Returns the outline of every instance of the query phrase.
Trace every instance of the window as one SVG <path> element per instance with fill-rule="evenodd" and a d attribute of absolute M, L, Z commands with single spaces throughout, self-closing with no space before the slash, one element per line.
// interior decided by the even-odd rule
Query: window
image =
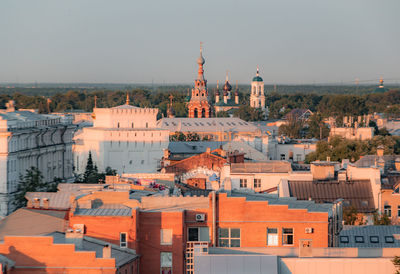
<path fill-rule="evenodd" d="M 254 188 L 261 188 L 261 179 L 254 179 Z"/>
<path fill-rule="evenodd" d="M 172 273 L 172 252 L 161 252 L 160 256 L 161 262 L 160 267 L 161 265 L 161 274 L 168 274 Z"/>
<path fill-rule="evenodd" d="M 127 247 L 127 233 L 125 232 L 121 232 L 120 235 L 120 247 L 125 248 Z"/>
<path fill-rule="evenodd" d="M 220 228 L 219 231 L 219 246 L 222 247 L 240 247 L 240 229 L 236 228 Z"/>
<path fill-rule="evenodd" d="M 283 239 L 282 244 L 285 245 L 293 245 L 293 228 L 283 228 L 282 231 L 282 235 Z"/>
<path fill-rule="evenodd" d="M 349 237 L 347 236 L 340 236 L 340 242 L 343 243 L 349 243 Z"/>
<path fill-rule="evenodd" d="M 148 128 L 148 123 L 146 121 L 146 128 Z"/>
<path fill-rule="evenodd" d="M 379 236 L 370 236 L 370 242 L 373 243 L 379 243 Z"/>
<path fill-rule="evenodd" d="M 276 228 L 267 228 L 267 246 L 277 246 L 278 244 L 278 229 Z"/>
<path fill-rule="evenodd" d="M 355 236 L 355 243 L 364 243 L 364 236 Z"/>
<path fill-rule="evenodd" d="M 302 155 L 300 154 L 296 154 L 296 161 L 299 162 L 302 160 Z"/>
<path fill-rule="evenodd" d="M 240 179 L 240 188 L 247 188 L 247 179 Z"/>
<path fill-rule="evenodd" d="M 400 217 L 400 206 L 398 204 L 398 211 L 397 214 L 398 212 L 397 216 Z"/>
<path fill-rule="evenodd" d="M 205 241 L 209 242 L 209 228 L 207 227 L 189 227 L 188 230 L 188 241 Z"/>
<path fill-rule="evenodd" d="M 120 123 L 118 121 L 117 125 L 118 129 L 120 127 Z"/>
<path fill-rule="evenodd" d="M 163 245 L 172 245 L 172 238 L 173 232 L 172 234 L 172 229 L 161 229 L 160 232 L 160 244 Z"/>
<path fill-rule="evenodd" d="M 281 154 L 280 156 L 280 160 L 286 160 L 286 155 L 285 154 Z"/>
<path fill-rule="evenodd" d="M 388 216 L 389 217 L 391 217 L 391 206 L 389 205 L 385 205 L 384 208 L 384 214 Z"/>
<path fill-rule="evenodd" d="M 394 243 L 394 237 L 392 236 L 385 236 L 385 243 Z"/>

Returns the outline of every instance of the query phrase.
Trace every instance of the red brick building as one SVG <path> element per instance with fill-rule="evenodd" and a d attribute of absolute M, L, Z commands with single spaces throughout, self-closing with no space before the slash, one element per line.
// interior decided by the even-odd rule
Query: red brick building
<path fill-rule="evenodd" d="M 184 273 L 185 268 L 190 270 L 192 265 L 191 258 L 193 244 L 199 244 L 224 247 L 279 247 L 283 246 L 298 247 L 300 239 L 311 239 L 314 247 L 328 247 L 333 242 L 330 227 L 335 227 L 331 204 L 316 204 L 310 201 L 298 201 L 292 198 L 279 199 L 275 196 L 260 194 L 247 194 L 236 192 L 226 193 L 210 194 L 209 197 L 182 197 L 164 196 L 142 197 L 140 208 L 132 209 L 129 213 L 117 208 L 106 210 L 107 205 L 101 210 L 88 208 L 84 216 L 85 209 L 76 209 L 70 216 L 70 224 L 80 224 L 84 225 L 86 235 L 124 246 L 134 248 L 140 256 L 140 273 L 147 273 L 171 273 Z"/>

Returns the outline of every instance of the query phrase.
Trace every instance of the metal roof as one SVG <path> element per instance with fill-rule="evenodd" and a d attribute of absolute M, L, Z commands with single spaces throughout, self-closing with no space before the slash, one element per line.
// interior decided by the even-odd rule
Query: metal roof
<path fill-rule="evenodd" d="M 340 198 L 344 199 L 344 206 L 354 206 L 360 212 L 374 212 L 375 207 L 370 180 L 355 180 L 353 181 L 320 181 L 288 181 L 289 188 L 291 197 L 295 197 L 300 200 L 307 200 L 311 199 L 317 203 L 332 202 Z"/>
<path fill-rule="evenodd" d="M 163 118 L 157 121 L 157 126 L 166 129 L 170 130 L 172 132 L 178 131 L 185 132 L 213 132 L 220 131 L 243 132 L 255 132 L 258 128 L 251 123 L 235 117 L 228 118 L 216 117 L 213 118 Z"/>
<path fill-rule="evenodd" d="M 227 142 L 205 141 L 197 142 L 169 142 L 168 148 L 172 154 L 179 154 L 183 153 L 192 154 L 198 154 L 206 152 L 207 148 L 209 148 L 212 150 L 216 149 Z"/>
<path fill-rule="evenodd" d="M 40 199 L 40 206 L 43 207 L 43 198 L 47 198 L 49 202 L 49 208 L 52 209 L 69 209 L 70 207 L 70 197 L 73 192 L 27 192 L 25 196 L 27 200 L 33 201 L 36 197 Z"/>
<path fill-rule="evenodd" d="M 291 197 L 279 197 L 276 195 L 271 194 L 249 193 L 241 192 L 235 190 L 230 193 L 229 197 L 245 197 L 249 201 L 267 201 L 271 205 L 287 205 L 289 209 L 306 209 L 310 212 L 328 212 L 330 216 L 332 213 L 332 203 L 318 204 L 313 201 L 300 201 L 295 198 Z"/>
<path fill-rule="evenodd" d="M 231 173 L 287 173 L 291 171 L 292 171 L 291 164 L 287 161 L 270 161 L 268 162 L 257 162 L 251 163 L 253 162 L 241 163 L 232 163 L 231 166 Z"/>
<path fill-rule="evenodd" d="M 82 245 L 75 245 L 75 250 L 84 251 L 94 251 L 96 254 L 96 258 L 103 258 L 103 248 L 107 245 L 111 245 L 111 258 L 115 258 L 116 266 L 118 267 L 122 266 L 131 261 L 139 257 L 134 250 L 127 248 L 122 248 L 116 245 L 108 243 L 108 242 L 97 239 L 91 237 L 83 236 Z M 65 238 L 65 233 L 57 232 L 52 233 L 45 235 L 53 237 L 53 242 L 56 244 L 67 244 L 72 243 Z"/>
<path fill-rule="evenodd" d="M 129 207 L 119 204 L 106 204 L 96 208 L 77 208 L 74 213 L 74 215 L 95 216 L 132 216 L 132 209 Z"/>
<path fill-rule="evenodd" d="M 365 248 L 400 247 L 400 226 L 384 225 L 378 226 L 374 226 L 344 226 L 339 236 L 339 247 L 356 247 Z M 356 235 L 358 237 L 356 240 Z"/>

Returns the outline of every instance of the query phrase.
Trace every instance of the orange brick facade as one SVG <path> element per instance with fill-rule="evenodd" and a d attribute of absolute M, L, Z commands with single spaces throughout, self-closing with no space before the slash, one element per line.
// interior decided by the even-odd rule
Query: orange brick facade
<path fill-rule="evenodd" d="M 166 211 L 133 211 L 132 217 L 79 216 L 70 215 L 70 224 L 85 224 L 86 235 L 118 244 L 120 232 L 129 232 L 128 246 L 135 249 L 140 256 L 140 273 L 160 273 L 161 261 L 161 252 L 172 252 L 172 273 L 184 273 L 186 244 L 189 240 L 188 229 L 195 227 L 208 227 L 209 245 L 220 246 L 219 231 L 224 228 L 240 229 L 240 247 L 267 247 L 267 229 L 272 228 L 277 230 L 277 246 L 285 246 L 298 247 L 300 239 L 311 239 L 314 247 L 328 247 L 328 212 L 309 212 L 305 209 L 288 209 L 288 205 L 269 205 L 267 201 L 250 201 L 243 197 L 228 197 L 226 193 L 216 194 L 215 210 L 216 228 L 214 235 L 213 226 L 213 206 L 212 197 L 210 193 L 208 208 L 199 208 L 190 210 L 178 209 Z M 293 230 L 293 243 L 289 245 L 283 244 L 283 228 Z M 170 244 L 161 243 L 161 229 L 172 230 L 172 240 Z M 196 214 L 205 214 L 205 221 L 196 221 Z M 212 241 L 215 234 L 215 243 Z"/>
<path fill-rule="evenodd" d="M 393 189 L 382 189 L 381 192 L 381 204 L 380 206 L 382 215 L 384 212 L 391 219 L 391 223 L 394 225 L 399 225 L 400 223 L 400 195 L 399 193 L 395 193 Z"/>
<path fill-rule="evenodd" d="M 121 270 L 127 273 L 137 273 L 137 266 L 135 261 L 125 265 L 123 269 L 117 269 L 114 258 L 96 258 L 96 253 L 93 251 L 75 251 L 75 246 L 72 244 L 53 244 L 53 237 L 32 236 L 20 237 L 22 236 L 10 237 L 5 236 L 3 243 L 0 244 L 0 253 L 16 263 L 15 267 L 11 269 L 9 273 L 89 273 L 116 273 Z"/>

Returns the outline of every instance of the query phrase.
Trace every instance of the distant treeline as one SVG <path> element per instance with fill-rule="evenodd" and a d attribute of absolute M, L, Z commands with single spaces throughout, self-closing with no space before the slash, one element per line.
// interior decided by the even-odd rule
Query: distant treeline
<path fill-rule="evenodd" d="M 5 103 L 11 99 L 15 101 L 17 108 L 31 108 L 38 109 L 40 113 L 59 112 L 74 110 L 92 111 L 97 96 L 97 107 L 111 107 L 124 104 L 126 100 L 126 94 L 129 93 L 131 104 L 140 107 L 152 107 L 160 109 L 160 115 L 166 115 L 170 94 L 173 94 L 173 108 L 177 117 L 187 117 L 186 100 L 190 87 L 189 86 L 158 86 L 153 89 L 138 88 L 132 89 L 128 88 L 119 90 L 97 89 L 99 88 L 87 89 L 77 88 L 72 90 L 65 88 L 0 88 L 0 108 L 5 108 Z M 312 86 L 287 86 L 277 87 L 275 93 L 272 87 L 266 86 L 266 104 L 269 108 L 269 119 L 277 119 L 282 117 L 291 110 L 297 108 L 309 109 L 314 112 L 318 112 L 324 117 L 350 115 L 354 116 L 377 112 L 385 113 L 389 116 L 399 117 L 400 113 L 400 89 L 392 89 L 384 93 L 370 93 L 375 87 L 369 87 L 363 86 L 358 88 L 359 95 L 354 93 L 356 87 L 326 86 L 322 87 Z M 239 86 L 239 99 L 242 105 L 240 110 L 234 114 L 246 120 L 253 120 L 260 119 L 259 113 L 251 113 L 252 110 L 247 107 L 249 103 L 249 86 Z M 214 87 L 209 87 L 211 103 L 214 101 Z M 279 90 L 284 88 L 286 92 Z"/>

